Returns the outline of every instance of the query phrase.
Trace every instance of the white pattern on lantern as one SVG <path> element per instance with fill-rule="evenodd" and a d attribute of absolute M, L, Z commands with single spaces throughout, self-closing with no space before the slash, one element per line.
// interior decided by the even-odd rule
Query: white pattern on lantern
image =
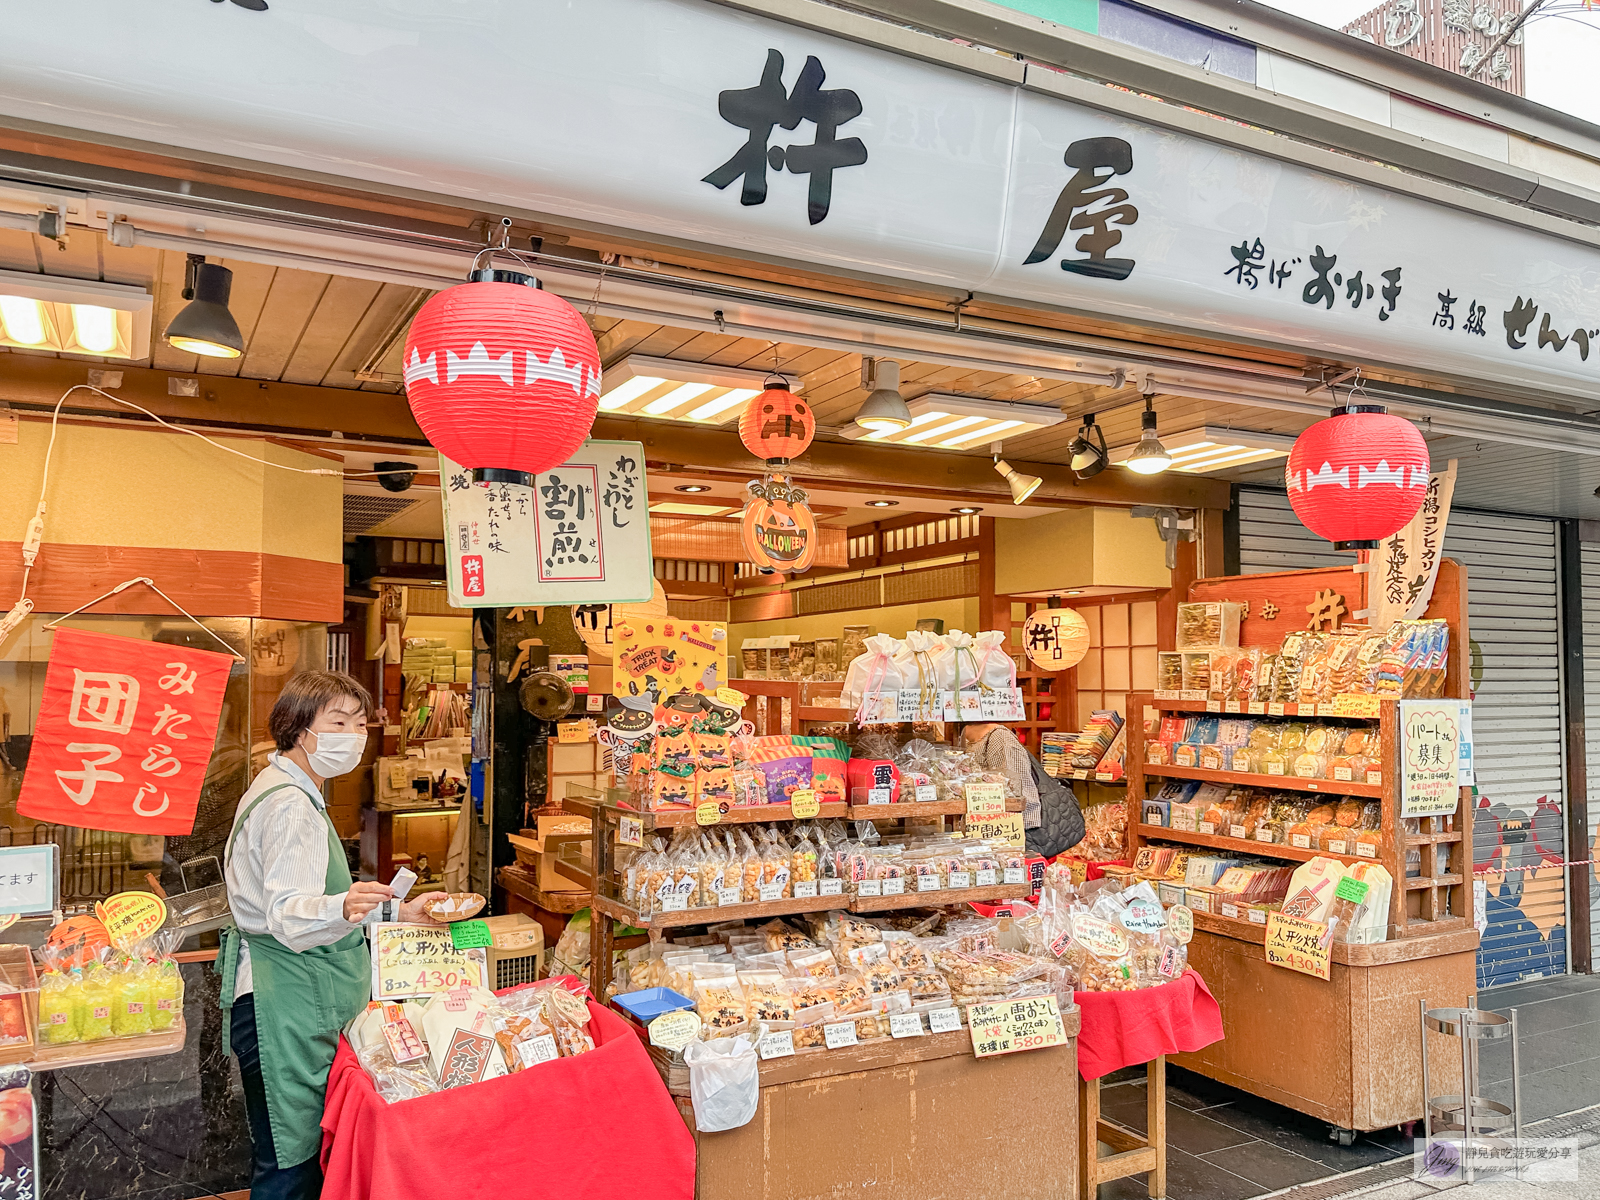
<path fill-rule="evenodd" d="M 1380 460 L 1377 467 L 1370 470 L 1364 466 L 1358 467 L 1358 490 L 1373 485 L 1391 484 L 1401 488 L 1405 487 L 1405 467 L 1390 468 L 1386 460 Z"/>
<path fill-rule="evenodd" d="M 1331 462 L 1325 461 L 1320 469 L 1314 472 L 1307 473 L 1305 480 L 1305 489 L 1308 493 L 1317 486 L 1335 484 L 1346 489 L 1350 488 L 1349 467 L 1343 467 L 1335 471 L 1331 466 Z"/>
<path fill-rule="evenodd" d="M 497 359 L 491 357 L 482 342 L 476 342 L 464 358 L 452 351 L 446 350 L 447 382 L 453 383 L 459 378 L 470 376 L 497 376 L 508 386 L 513 384 L 515 375 L 514 352 L 508 350 L 503 356 Z"/>

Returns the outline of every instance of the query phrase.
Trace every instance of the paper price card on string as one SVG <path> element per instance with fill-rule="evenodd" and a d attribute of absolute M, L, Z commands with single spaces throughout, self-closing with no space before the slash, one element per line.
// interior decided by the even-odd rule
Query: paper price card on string
<path fill-rule="evenodd" d="M 1182 944 L 1187 944 L 1192 940 L 1194 932 L 1194 916 L 1192 910 L 1185 905 L 1174 905 L 1167 912 L 1168 927 Z"/>
<path fill-rule="evenodd" d="M 425 997 L 464 986 L 481 987 L 484 979 L 485 952 L 481 949 L 456 949 L 450 927 L 383 923 L 371 926 L 373 998 L 377 1000 L 400 1000 Z"/>
<path fill-rule="evenodd" d="M 1055 996 L 1029 998 L 1002 1003 L 972 1005 L 968 1009 L 968 1022 L 976 1058 L 1063 1045 L 1068 1041 Z"/>
<path fill-rule="evenodd" d="M 1281 913 L 1269 913 L 1267 920 L 1265 949 L 1267 962 L 1324 980 L 1330 979 L 1330 948 L 1327 941 L 1329 930 L 1327 923 L 1285 916 Z"/>
<path fill-rule="evenodd" d="M 693 1010 L 677 1010 L 654 1018 L 647 1026 L 650 1044 L 675 1051 L 681 1050 L 698 1036 L 702 1027 L 702 1019 Z"/>
<path fill-rule="evenodd" d="M 1002 815 L 1006 813 L 1004 784 L 996 783 L 967 783 L 965 790 L 966 811 L 969 817 L 986 818 Z"/>
<path fill-rule="evenodd" d="M 166 921 L 167 907 L 160 897 L 144 892 L 122 892 L 96 904 L 96 914 L 105 926 L 109 939 L 117 948 L 125 951 L 160 928 Z"/>

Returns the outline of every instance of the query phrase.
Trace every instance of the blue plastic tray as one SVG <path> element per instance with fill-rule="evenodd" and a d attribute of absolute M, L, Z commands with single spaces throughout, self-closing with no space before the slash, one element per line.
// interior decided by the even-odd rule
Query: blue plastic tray
<path fill-rule="evenodd" d="M 665 1013 L 693 1008 L 695 1002 L 667 987 L 656 987 L 616 996 L 613 1002 L 643 1024 Z"/>

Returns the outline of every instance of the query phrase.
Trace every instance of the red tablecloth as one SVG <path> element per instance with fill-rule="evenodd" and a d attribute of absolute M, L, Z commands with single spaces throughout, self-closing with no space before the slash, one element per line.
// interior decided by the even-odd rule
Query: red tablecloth
<path fill-rule="evenodd" d="M 1078 1057 L 1080 1072 L 1085 1081 L 1096 1079 L 1124 1067 L 1146 1063 L 1160 1055 L 1198 1050 L 1224 1038 L 1219 1006 L 1196 970 L 1188 969 L 1170 984 L 1128 992 L 1078 992 L 1074 994 L 1082 1015 Z"/>
<path fill-rule="evenodd" d="M 616 1015 L 589 1001 L 595 1051 L 535 1066 L 513 1075 L 390 1105 L 380 1097 L 348 1044 L 342 1038 L 331 1071 L 323 1121 L 324 1200 L 500 1200 L 512 1196 L 534 1200 L 627 1200 L 646 1195 L 655 1200 L 692 1200 L 695 1183 L 695 1143 L 639 1040 Z"/>

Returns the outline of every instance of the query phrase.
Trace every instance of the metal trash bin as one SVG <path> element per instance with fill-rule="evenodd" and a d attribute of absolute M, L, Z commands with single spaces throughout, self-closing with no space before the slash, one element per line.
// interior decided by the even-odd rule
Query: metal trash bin
<path fill-rule="evenodd" d="M 1474 1167 L 1465 1150 L 1473 1145 L 1513 1150 L 1517 1178 L 1521 1177 L 1521 1116 L 1519 1048 L 1516 1007 L 1509 1010 L 1510 1016 L 1476 1008 L 1475 996 L 1466 1007 L 1449 1007 L 1429 1010 L 1425 999 L 1419 1002 L 1422 1076 L 1426 1146 L 1431 1147 L 1437 1135 L 1460 1146 L 1467 1183 L 1474 1181 Z M 1478 1051 L 1479 1042 L 1511 1037 L 1513 1104 L 1509 1107 L 1481 1096 L 1478 1091 L 1479 1068 Z M 1427 1036 L 1430 1031 L 1461 1040 L 1462 1094 L 1432 1096 Z M 1509 1148 L 1502 1135 L 1509 1125 L 1516 1143 Z"/>

